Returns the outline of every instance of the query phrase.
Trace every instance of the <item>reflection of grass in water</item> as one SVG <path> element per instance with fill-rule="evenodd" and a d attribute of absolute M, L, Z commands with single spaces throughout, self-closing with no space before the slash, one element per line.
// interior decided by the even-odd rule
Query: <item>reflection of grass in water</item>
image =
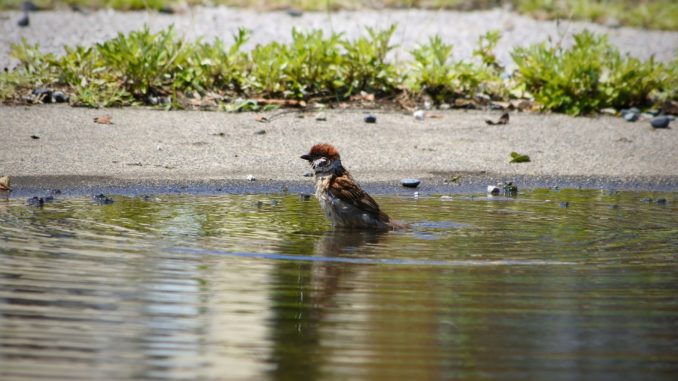
<path fill-rule="evenodd" d="M 41 209 L 22 205 L 24 200 L 19 200 L 0 217 L 0 225 L 11 226 L 13 230 L 1 233 L 46 236 L 67 241 L 77 239 L 94 247 L 98 243 L 115 250 L 132 250 L 151 246 L 186 247 L 210 251 L 358 258 L 401 260 L 444 262 L 449 265 L 489 261 L 497 264 L 551 262 L 574 262 L 584 266 L 593 265 L 613 267 L 640 261 L 647 264 L 667 262 L 678 243 L 678 227 L 675 222 L 676 194 L 655 195 L 633 192 L 608 192 L 566 189 L 558 191 L 541 189 L 522 193 L 514 198 L 455 195 L 451 200 L 433 196 L 416 199 L 387 196 L 375 196 L 382 208 L 395 218 L 413 224 L 414 231 L 394 232 L 380 235 L 331 233 L 331 228 L 315 200 L 301 201 L 296 195 L 202 196 L 159 196 L 160 200 L 115 196 L 115 204 L 98 206 L 89 199 L 59 199 Z M 668 199 L 666 204 L 641 202 L 644 197 Z M 559 203 L 570 202 L 570 208 L 560 208 Z"/>
<path fill-rule="evenodd" d="M 513 0 L 509 1 L 493 0 L 382 0 L 368 3 L 377 7 L 442 9 L 465 10 L 485 9 L 499 6 L 504 3 L 510 2 L 515 10 L 538 18 L 586 20 L 603 23 L 615 21 L 629 26 L 655 29 L 678 30 L 678 4 L 673 0 L 647 0 L 642 2 L 633 0 Z M 292 7 L 304 10 L 321 11 L 347 9 L 361 9 L 365 7 L 364 2 L 355 0 L 271 0 L 267 1 L 251 0 L 212 0 L 209 4 L 220 4 L 239 7 L 252 7 L 269 10 L 284 9 Z M 32 0 L 35 4 L 42 8 L 58 7 L 62 5 L 76 5 L 95 8 L 110 7 L 122 10 L 157 9 L 182 4 L 196 5 L 209 3 L 201 0 Z M 0 9 L 18 9 L 25 0 L 6 0 L 0 4 Z"/>

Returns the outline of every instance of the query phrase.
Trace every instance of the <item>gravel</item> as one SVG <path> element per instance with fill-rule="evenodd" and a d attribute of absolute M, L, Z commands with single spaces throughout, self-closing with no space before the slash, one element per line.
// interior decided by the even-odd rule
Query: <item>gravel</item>
<path fill-rule="evenodd" d="M 292 27 L 340 32 L 353 39 L 364 33 L 366 27 L 385 28 L 392 24 L 399 25 L 392 41 L 398 45 L 394 59 L 409 59 L 408 51 L 420 43 L 426 42 L 429 36 L 438 34 L 448 43 L 454 44 L 455 58 L 469 59 L 479 36 L 490 29 L 502 30 L 503 37 L 497 50 L 498 59 L 505 64 L 510 64 L 510 51 L 516 46 L 551 40 L 570 44 L 572 33 L 588 28 L 597 33 L 607 34 L 611 42 L 623 52 L 645 59 L 654 55 L 661 62 L 675 58 L 678 47 L 678 32 L 648 31 L 629 28 L 612 28 L 585 22 L 538 21 L 500 8 L 494 10 L 467 12 L 417 10 L 381 10 L 345 11 L 333 13 L 307 12 L 299 17 L 292 17 L 285 12 L 259 12 L 252 10 L 217 7 L 196 7 L 179 14 L 171 15 L 145 11 L 121 13 L 109 9 L 85 13 L 66 10 L 45 11 L 31 13 L 31 26 L 21 28 L 16 24 L 23 14 L 19 12 L 0 12 L 0 67 L 12 67 L 15 63 L 8 56 L 10 45 L 24 38 L 31 43 L 38 43 L 45 51 L 61 54 L 64 46 L 78 44 L 88 46 L 114 37 L 120 32 L 125 33 L 142 28 L 146 23 L 153 32 L 174 24 L 179 34 L 189 39 L 202 38 L 208 42 L 217 37 L 229 42 L 240 26 L 252 31 L 252 37 L 246 48 L 273 41 L 290 41 Z"/>

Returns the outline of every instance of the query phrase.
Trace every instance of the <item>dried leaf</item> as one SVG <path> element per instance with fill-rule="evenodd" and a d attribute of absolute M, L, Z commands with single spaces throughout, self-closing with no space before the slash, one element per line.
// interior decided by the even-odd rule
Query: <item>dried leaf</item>
<path fill-rule="evenodd" d="M 255 100 L 258 104 L 262 106 L 269 105 L 277 105 L 281 107 L 302 107 L 300 108 L 306 107 L 306 102 L 302 100 L 278 99 L 267 99 L 261 98 Z"/>
<path fill-rule="evenodd" d="M 109 115 L 101 115 L 103 116 L 96 117 L 94 118 L 94 122 L 100 124 L 113 124 L 112 119 L 113 118 Z"/>
<path fill-rule="evenodd" d="M 10 186 L 10 181 L 9 176 L 4 176 L 0 177 L 0 191 L 8 191 L 11 189 Z"/>
<path fill-rule="evenodd" d="M 486 120 L 486 123 L 489 125 L 504 125 L 509 123 L 509 113 L 505 113 L 499 118 L 500 119 L 496 122 L 490 120 Z"/>

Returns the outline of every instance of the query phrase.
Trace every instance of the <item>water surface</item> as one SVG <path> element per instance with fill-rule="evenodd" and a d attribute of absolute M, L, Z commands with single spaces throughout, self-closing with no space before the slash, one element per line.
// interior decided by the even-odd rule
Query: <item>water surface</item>
<path fill-rule="evenodd" d="M 593 190 L 533 190 L 514 198 L 488 198 L 482 195 L 425 196 L 376 196 L 385 211 L 414 225 L 412 230 L 382 234 L 331 231 L 314 199 L 305 202 L 296 195 L 161 195 L 144 198 L 116 196 L 112 205 L 97 205 L 88 197 L 65 197 L 41 208 L 28 206 L 23 198 L 0 199 L 0 379 L 201 380 L 475 379 L 620 380 L 674 379 L 678 371 L 678 193 L 613 192 Z"/>

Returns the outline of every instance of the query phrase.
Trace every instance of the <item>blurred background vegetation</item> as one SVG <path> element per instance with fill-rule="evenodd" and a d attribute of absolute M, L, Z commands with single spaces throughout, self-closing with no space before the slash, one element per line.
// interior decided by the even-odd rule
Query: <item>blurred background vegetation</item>
<path fill-rule="evenodd" d="M 101 8 L 108 7 L 120 10 L 154 9 L 168 11 L 174 11 L 186 6 L 199 5 L 223 5 L 239 7 L 247 7 L 264 10 L 282 10 L 292 8 L 305 11 L 332 11 L 344 9 L 421 8 L 430 9 L 476 10 L 504 7 L 541 19 L 562 19 L 587 20 L 613 26 L 627 26 L 652 29 L 669 30 L 678 30 L 678 1 L 674 0 L 372 0 L 368 1 L 348 0 L 31 0 L 40 9 L 50 9 L 76 6 L 82 8 Z M 0 9 L 21 9 L 25 0 L 0 0 Z"/>

